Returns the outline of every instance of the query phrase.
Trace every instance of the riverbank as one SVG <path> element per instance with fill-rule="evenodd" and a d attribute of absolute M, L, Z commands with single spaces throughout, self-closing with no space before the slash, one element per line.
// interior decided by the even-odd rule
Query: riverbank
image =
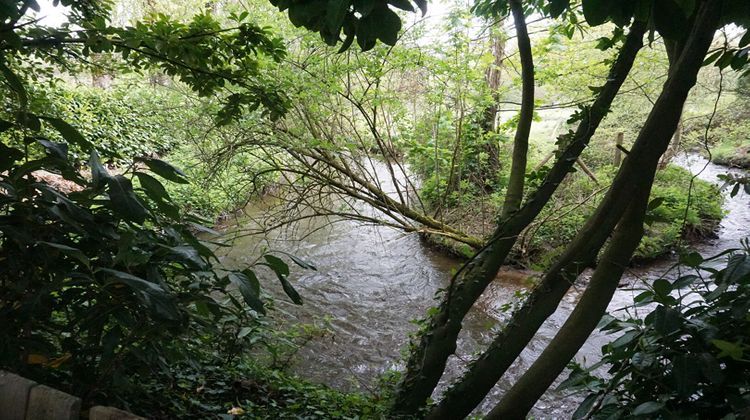
<path fill-rule="evenodd" d="M 715 163 L 726 166 L 744 169 L 750 169 L 750 139 L 748 139 L 746 144 L 740 143 L 735 143 L 723 144 L 712 151 L 714 160 Z"/>
<path fill-rule="evenodd" d="M 651 200 L 655 204 L 649 211 L 646 232 L 634 256 L 634 261 L 641 264 L 657 259 L 676 250 L 680 246 L 694 244 L 715 237 L 715 232 L 723 216 L 722 207 L 723 199 L 717 186 L 705 180 L 695 179 L 689 171 L 679 165 L 672 164 L 659 171 L 652 190 Z M 574 174 L 563 183 L 555 196 L 534 223 L 522 232 L 509 260 L 510 265 L 543 271 L 562 253 L 565 247 L 575 236 L 585 221 L 594 211 L 616 171 L 614 167 L 605 167 L 596 172 L 597 183 L 589 177 Z M 450 225 L 458 225 L 471 234 L 486 238 L 489 234 L 488 221 L 493 221 L 500 208 L 483 198 L 466 200 L 457 206 L 443 212 L 444 221 Z M 458 258 L 468 258 L 475 252 L 471 247 L 437 235 L 427 235 L 424 241 L 435 249 Z"/>

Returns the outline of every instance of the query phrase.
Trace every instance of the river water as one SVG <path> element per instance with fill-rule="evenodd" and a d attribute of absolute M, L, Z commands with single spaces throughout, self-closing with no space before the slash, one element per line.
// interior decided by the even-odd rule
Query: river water
<path fill-rule="evenodd" d="M 305 301 L 303 306 L 295 306 L 282 297 L 276 299 L 279 325 L 327 322 L 330 333 L 312 339 L 294 357 L 291 369 L 307 379 L 341 389 L 367 392 L 374 387 L 378 376 L 387 370 L 401 368 L 401 358 L 410 333 L 417 329 L 412 320 L 423 317 L 428 308 L 437 304 L 436 293 L 445 286 L 460 262 L 427 248 L 416 234 L 406 234 L 389 228 L 346 221 L 330 225 L 318 225 L 302 240 L 294 240 L 298 231 L 279 231 L 262 241 L 253 236 L 236 238 L 223 261 L 229 266 L 250 264 L 263 248 L 285 251 L 315 263 L 317 271 L 294 269 L 290 277 Z M 441 387 L 461 373 L 467 362 L 489 342 L 507 314 L 500 308 L 527 286 L 500 276 L 489 288 L 474 310 L 467 317 L 459 339 L 457 355 L 451 358 Z M 479 414 L 492 407 L 500 395 L 530 364 L 554 335 L 575 305 L 587 279 L 584 273 L 521 356 L 478 409 Z M 718 230 L 718 239 L 698 245 L 697 250 L 706 256 L 739 246 L 739 240 L 750 234 L 750 198 L 742 192 L 732 199 L 726 194 L 725 209 L 727 213 Z M 579 398 L 551 390 L 537 403 L 531 414 L 536 418 L 566 418 L 577 408 Z M 689 169 L 701 179 L 719 184 L 717 175 L 727 173 L 729 169 L 708 163 L 697 154 L 676 157 L 676 163 Z M 661 274 L 674 264 L 674 257 L 668 257 L 646 267 L 629 269 L 622 282 L 632 287 Z M 575 359 L 589 365 L 598 359 L 601 346 L 612 339 L 595 331 Z M 624 286 L 615 295 L 608 310 L 613 311 L 632 305 L 632 299 L 638 292 Z M 244 224 L 240 219 L 237 229 Z"/>

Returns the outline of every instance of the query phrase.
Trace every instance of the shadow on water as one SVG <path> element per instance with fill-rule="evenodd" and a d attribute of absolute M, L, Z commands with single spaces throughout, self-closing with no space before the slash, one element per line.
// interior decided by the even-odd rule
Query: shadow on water
<path fill-rule="evenodd" d="M 407 235 L 389 228 L 363 225 L 355 222 L 344 221 L 320 227 L 302 241 L 292 240 L 292 234 L 281 230 L 263 241 L 255 237 L 243 237 L 236 240 L 224 258 L 226 263 L 239 265 L 251 262 L 263 246 L 288 252 L 315 263 L 318 271 L 293 270 L 291 278 L 306 303 L 302 306 L 291 305 L 281 295 L 276 303 L 283 322 L 310 323 L 329 318 L 331 333 L 312 340 L 296 356 L 292 369 L 303 377 L 341 389 L 366 391 L 373 387 L 379 375 L 389 369 L 400 368 L 401 354 L 407 343 L 409 334 L 418 328 L 411 320 L 423 317 L 427 309 L 437 303 L 435 296 L 439 289 L 445 286 L 459 263 L 426 247 L 415 233 Z M 502 276 L 490 286 L 479 304 L 467 317 L 458 346 L 458 355 L 450 359 L 444 382 L 457 377 L 474 354 L 490 342 L 494 331 L 508 314 L 500 308 L 526 287 L 523 281 L 507 281 Z M 585 272 L 534 339 L 479 409 L 483 411 L 493 406 L 502 390 L 508 387 L 531 363 L 559 328 L 574 307 L 588 279 Z M 725 206 L 727 214 L 720 226 L 717 239 L 697 246 L 698 251 L 705 255 L 712 255 L 726 249 L 739 246 L 739 240 L 747 236 L 750 223 L 750 197 L 742 193 L 732 199 L 727 195 Z M 537 404 L 532 413 L 537 418 L 569 417 L 578 405 L 577 397 L 567 397 L 553 390 L 548 392 Z M 676 163 L 696 173 L 706 166 L 699 178 L 719 184 L 717 175 L 729 172 L 727 168 L 711 164 L 697 155 L 678 156 Z M 674 257 L 668 257 L 644 268 L 631 268 L 622 281 L 631 285 L 659 276 L 675 263 Z M 575 358 L 588 364 L 598 359 L 600 347 L 611 339 L 595 331 Z M 617 292 L 609 308 L 613 311 L 630 305 L 637 292 L 623 288 Z"/>

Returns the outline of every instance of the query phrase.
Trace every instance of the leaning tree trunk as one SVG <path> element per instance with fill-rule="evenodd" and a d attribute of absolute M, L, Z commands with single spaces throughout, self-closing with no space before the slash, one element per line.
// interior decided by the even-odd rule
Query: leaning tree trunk
<path fill-rule="evenodd" d="M 514 20 L 517 34 L 517 39 L 522 70 L 522 100 L 519 120 L 515 135 L 510 174 L 501 217 L 506 217 L 519 209 L 523 198 L 528 152 L 528 144 L 534 109 L 534 66 L 531 45 L 526 25 L 523 7 L 521 0 L 508 0 Z"/>
<path fill-rule="evenodd" d="M 523 418 L 576 354 L 603 316 L 624 271 L 640 241 L 643 233 L 643 223 L 657 165 L 653 162 L 649 168 L 642 167 L 647 174 L 647 187 L 637 191 L 593 275 L 590 283 L 573 312 L 552 341 L 536 361 L 506 394 L 501 401 L 488 415 L 487 419 Z M 717 26 L 720 7 L 716 2 L 704 4 L 697 14 L 694 30 L 687 44 L 681 50 L 682 54 L 672 62 L 676 63 L 677 90 L 689 90 L 695 83 L 703 58 L 708 50 Z M 682 105 L 676 122 L 671 114 L 669 122 L 679 126 Z M 671 87 L 667 82 L 665 90 Z M 651 161 L 658 162 L 658 158 Z"/>
<path fill-rule="evenodd" d="M 515 312 L 503 330 L 496 337 L 490 346 L 471 366 L 464 376 L 446 392 L 445 397 L 430 414 L 429 418 L 441 418 L 448 413 L 453 417 L 466 416 L 477 406 L 527 345 L 543 322 L 554 313 L 560 301 L 582 269 L 594 259 L 635 195 L 641 190 L 650 188 L 654 172 L 661 156 L 665 152 L 680 117 L 682 106 L 695 82 L 704 57 L 710 45 L 716 25 L 716 2 L 711 2 L 702 6 L 695 28 L 673 73 L 669 77 L 634 145 L 613 183 L 607 195 L 557 263 L 550 269 L 519 310 Z"/>
<path fill-rule="evenodd" d="M 564 367 L 578 351 L 598 323 L 606 309 L 618 285 L 619 280 L 628 264 L 643 235 L 643 221 L 648 204 L 650 187 L 638 192 L 629 206 L 600 260 L 588 286 L 576 307 L 552 341 L 534 363 L 503 397 L 499 404 L 491 410 L 485 419 L 523 419 L 536 402 L 557 377 Z"/>
<path fill-rule="evenodd" d="M 610 71 L 606 81 L 593 104 L 582 108 L 578 113 L 579 123 L 576 131 L 560 136 L 561 154 L 541 185 L 520 210 L 501 220 L 487 245 L 478 252 L 472 260 L 457 273 L 448 288 L 438 309 L 429 319 L 428 325 L 413 344 L 404 374 L 396 392 L 391 409 L 394 414 L 413 414 L 423 407 L 442 375 L 448 358 L 455 352 L 457 336 L 461 329 L 463 318 L 494 277 L 510 251 L 521 231 L 533 221 L 549 200 L 559 185 L 570 171 L 577 158 L 586 146 L 605 116 L 631 69 L 636 56 L 642 45 L 642 39 L 646 29 L 645 25 L 638 23 L 633 26 Z"/>

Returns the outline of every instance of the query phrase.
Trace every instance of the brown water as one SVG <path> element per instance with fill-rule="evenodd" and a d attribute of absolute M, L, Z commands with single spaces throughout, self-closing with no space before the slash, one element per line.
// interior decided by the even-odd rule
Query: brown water
<path fill-rule="evenodd" d="M 367 391 L 372 388 L 379 375 L 387 370 L 402 368 L 401 355 L 410 333 L 417 329 L 412 320 L 423 317 L 428 308 L 437 304 L 436 293 L 445 286 L 459 263 L 426 247 L 416 234 L 407 234 L 388 228 L 347 221 L 325 226 L 322 221 L 306 227 L 313 232 L 300 241 L 299 230 L 279 231 L 261 241 L 258 237 L 237 238 L 225 258 L 225 264 L 250 264 L 263 248 L 286 251 L 315 263 L 318 271 L 293 270 L 291 278 L 306 303 L 302 306 L 294 306 L 281 296 L 276 302 L 284 321 L 308 323 L 328 319 L 331 333 L 310 341 L 297 355 L 291 368 L 303 377 L 341 389 Z M 498 279 L 491 285 L 478 306 L 467 316 L 458 345 L 457 356 L 451 358 L 443 382 L 459 376 L 467 362 L 488 343 L 507 314 L 499 308 L 525 287 L 522 282 Z M 521 356 L 478 409 L 482 413 L 493 406 L 502 390 L 508 387 L 530 364 L 554 335 L 575 305 L 588 278 L 585 272 Z M 739 247 L 739 240 L 750 234 L 750 197 L 741 193 L 732 199 L 727 196 L 725 207 L 727 214 L 718 230 L 718 238 L 697 247 L 703 255 L 711 255 L 731 247 Z M 551 390 L 538 402 L 532 413 L 537 418 L 566 418 L 577 408 L 579 399 Z M 645 267 L 630 269 L 622 282 L 634 285 L 662 274 L 675 262 L 672 256 Z M 705 167 L 699 178 L 718 183 L 716 176 L 729 170 L 706 162 L 697 155 L 677 157 L 676 162 L 696 173 Z M 598 359 L 601 346 L 612 338 L 594 332 L 575 359 L 590 364 Z M 615 294 L 609 309 L 615 311 L 632 304 L 632 299 L 638 292 L 623 288 Z M 267 287 L 274 288 L 268 276 Z M 250 222 L 240 220 L 238 227 Z"/>

